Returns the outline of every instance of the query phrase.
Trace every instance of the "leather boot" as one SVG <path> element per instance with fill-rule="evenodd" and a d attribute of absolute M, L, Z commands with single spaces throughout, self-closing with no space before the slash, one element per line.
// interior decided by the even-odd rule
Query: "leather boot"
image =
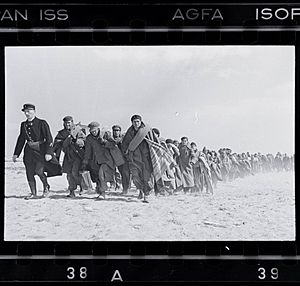
<path fill-rule="evenodd" d="M 71 192 L 66 196 L 70 198 L 75 198 L 76 197 L 75 192 L 75 190 L 68 190 Z"/>
<path fill-rule="evenodd" d="M 102 189 L 104 188 L 99 187 L 99 193 L 100 191 L 98 198 L 97 196 L 96 200 L 104 200 L 105 198 L 105 190 Z"/>
<path fill-rule="evenodd" d="M 50 185 L 48 184 L 44 186 L 43 195 L 44 197 L 48 197 L 48 196 L 50 192 Z"/>
<path fill-rule="evenodd" d="M 26 199 L 33 199 L 37 198 L 37 194 L 36 183 L 35 181 L 32 181 L 28 182 L 31 192 L 31 195 L 27 197 L 24 198 Z"/>
<path fill-rule="evenodd" d="M 143 193 L 140 189 L 139 192 L 138 199 L 142 199 L 143 197 Z"/>
<path fill-rule="evenodd" d="M 128 189 L 123 189 L 122 194 L 124 195 L 128 194 Z"/>
<path fill-rule="evenodd" d="M 50 186 L 47 181 L 47 177 L 43 176 L 40 176 L 40 178 L 43 184 L 43 197 L 47 197 L 49 194 L 50 190 Z"/>
<path fill-rule="evenodd" d="M 149 203 L 149 201 L 147 199 L 148 196 L 144 191 L 143 196 L 142 202 L 145 203 Z"/>

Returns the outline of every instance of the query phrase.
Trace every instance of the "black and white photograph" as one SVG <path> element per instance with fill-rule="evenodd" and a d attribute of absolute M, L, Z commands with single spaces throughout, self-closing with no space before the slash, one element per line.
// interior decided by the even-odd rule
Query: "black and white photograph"
<path fill-rule="evenodd" d="M 5 140 L 4 241 L 295 241 L 295 174 L 294 170 L 295 138 L 295 46 L 216 45 L 164 46 L 5 46 Z"/>

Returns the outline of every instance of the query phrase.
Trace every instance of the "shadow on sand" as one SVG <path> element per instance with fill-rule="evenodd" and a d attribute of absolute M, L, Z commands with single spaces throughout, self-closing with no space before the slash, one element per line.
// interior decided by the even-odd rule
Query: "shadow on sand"
<path fill-rule="evenodd" d="M 59 200 L 63 199 L 68 200 L 96 200 L 96 198 L 100 195 L 95 192 L 88 191 L 84 191 L 80 196 L 77 191 L 76 193 L 76 197 L 72 198 L 68 196 L 69 192 L 66 190 L 61 190 L 53 191 L 51 190 L 47 197 L 45 197 L 41 195 L 34 199 L 29 199 L 31 200 L 44 199 L 46 198 L 55 200 Z M 111 191 L 107 191 L 106 193 L 106 197 L 104 201 L 109 201 L 132 202 L 138 202 L 137 195 L 131 194 L 122 194 L 121 192 Z M 4 196 L 8 199 L 12 198 L 19 199 L 23 199 L 27 198 L 30 194 L 26 194 L 28 195 L 23 195 L 17 196 L 19 195 Z M 92 197 L 90 196 L 85 196 L 88 195 L 93 195 Z M 98 200 L 96 201 L 101 201 L 103 200 Z"/>
<path fill-rule="evenodd" d="M 82 200 L 86 199 L 90 200 L 94 200 L 97 196 L 93 197 L 89 197 L 76 195 L 76 197 L 72 198 L 67 196 L 68 194 L 63 195 L 59 195 L 53 194 L 55 195 L 49 195 L 48 198 L 51 199 L 60 200 L 58 199 L 73 200 Z"/>
<path fill-rule="evenodd" d="M 132 197 L 136 199 L 132 199 L 130 198 L 128 199 L 124 197 L 122 199 L 121 197 L 117 198 L 109 197 L 108 199 L 106 196 L 105 200 L 101 200 L 104 201 L 120 201 L 128 203 L 138 203 L 139 201 L 138 202 L 137 197 Z M 101 201 L 100 199 L 99 201 Z"/>
<path fill-rule="evenodd" d="M 8 199 L 13 198 L 20 199 L 24 199 L 28 198 L 28 200 L 35 200 L 44 199 L 45 197 L 41 195 L 36 197 L 37 198 L 29 198 L 30 195 L 29 194 L 27 195 L 18 196 L 14 195 L 10 196 L 6 196 L 4 197 Z"/>
<path fill-rule="evenodd" d="M 30 195 L 23 195 L 19 196 L 15 195 L 10 195 L 12 196 L 5 196 L 5 200 L 7 198 L 8 199 L 13 198 L 20 199 L 24 199 Z"/>

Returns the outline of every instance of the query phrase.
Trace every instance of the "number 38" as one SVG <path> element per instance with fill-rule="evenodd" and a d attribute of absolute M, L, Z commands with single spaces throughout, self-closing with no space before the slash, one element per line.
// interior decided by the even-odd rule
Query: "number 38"
<path fill-rule="evenodd" d="M 68 273 L 67 277 L 70 281 L 71 280 L 75 278 L 75 269 L 72 267 L 68 267 L 68 270 L 67 268 Z M 87 269 L 86 267 L 82 267 L 79 269 L 80 271 L 79 275 L 81 279 L 83 279 L 87 278 Z"/>

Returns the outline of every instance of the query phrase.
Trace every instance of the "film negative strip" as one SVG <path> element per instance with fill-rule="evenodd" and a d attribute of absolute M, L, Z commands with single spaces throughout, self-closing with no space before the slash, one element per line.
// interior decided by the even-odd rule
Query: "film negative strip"
<path fill-rule="evenodd" d="M 3 161 L 1 207 L 0 278 L 1 282 L 145 282 L 300 282 L 299 251 L 299 194 L 296 190 L 295 161 L 296 132 L 298 123 L 300 3 L 216 3 L 137 2 L 60 3 L 0 3 L 0 81 L 3 137 L 1 149 Z"/>

